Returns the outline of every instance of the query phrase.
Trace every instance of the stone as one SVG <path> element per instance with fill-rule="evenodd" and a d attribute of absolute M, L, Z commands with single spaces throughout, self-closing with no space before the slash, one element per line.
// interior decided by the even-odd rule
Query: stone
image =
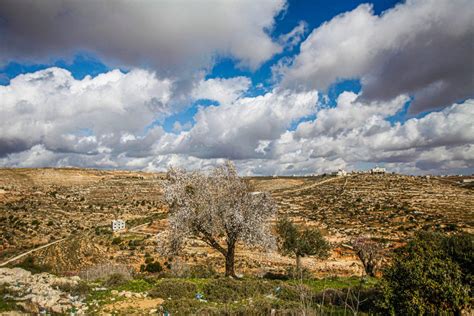
<path fill-rule="evenodd" d="M 0 268 L 0 284 L 5 284 L 8 289 L 11 290 L 12 299 L 19 301 L 18 305 L 22 307 L 26 312 L 33 314 L 48 312 L 63 314 L 73 306 L 79 309 L 84 305 L 77 296 L 72 296 L 60 289 L 62 285 L 74 285 L 78 282 L 77 278 L 58 277 L 49 273 L 33 274 L 20 268 Z"/>

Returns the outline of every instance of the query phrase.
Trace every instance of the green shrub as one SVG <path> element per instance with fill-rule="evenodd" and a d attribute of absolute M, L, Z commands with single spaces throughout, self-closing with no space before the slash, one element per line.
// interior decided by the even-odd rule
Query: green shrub
<path fill-rule="evenodd" d="M 147 257 L 145 257 L 145 264 L 146 264 L 150 263 L 154 261 L 154 258 L 153 258 L 149 256 Z"/>
<path fill-rule="evenodd" d="M 277 315 L 286 316 L 302 315 L 302 310 L 300 302 L 289 302 L 271 299 L 259 296 L 254 298 L 243 304 L 239 303 L 219 303 L 217 304 L 201 302 L 195 299 L 167 300 L 162 304 L 163 310 L 168 312 L 172 315 L 204 315 L 249 316 L 271 315 L 272 308 L 273 309 L 277 310 Z M 315 313 L 308 313 L 309 315 L 313 315 Z"/>
<path fill-rule="evenodd" d="M 163 310 L 173 315 L 191 315 L 199 313 L 201 315 L 214 315 L 216 311 L 211 308 L 205 306 L 208 304 L 206 304 L 195 299 L 185 298 L 177 300 L 165 300 L 162 306 Z"/>
<path fill-rule="evenodd" d="M 198 290 L 196 285 L 194 283 L 187 281 L 175 279 L 165 280 L 161 282 L 153 289 L 149 293 L 151 297 L 157 297 L 165 299 L 171 298 L 172 299 L 183 299 L 187 298 L 191 299 L 194 298 Z"/>
<path fill-rule="evenodd" d="M 214 278 L 218 276 L 219 275 L 217 271 L 211 266 L 213 265 L 195 265 L 190 267 L 188 273 L 187 273 L 189 278 Z"/>
<path fill-rule="evenodd" d="M 384 312 L 393 314 L 418 315 L 427 314 L 431 315 L 448 314 L 459 314 L 469 301 L 469 284 L 463 284 L 463 272 L 460 266 L 469 260 L 463 261 L 469 256 L 466 251 L 465 243 L 438 233 L 420 232 L 407 245 L 398 249 L 395 254 L 392 265 L 385 270 L 381 287 L 383 294 L 382 298 L 378 303 Z M 454 247 L 450 251 L 446 244 Z"/>
<path fill-rule="evenodd" d="M 205 298 L 214 302 L 229 302 L 254 297 L 258 295 L 264 295 L 273 293 L 276 287 L 275 283 L 264 280 L 254 280 L 250 279 L 238 280 L 227 278 L 221 278 L 210 281 L 204 285 L 203 290 Z"/>
<path fill-rule="evenodd" d="M 307 286 L 303 284 L 289 285 L 291 284 L 282 284 L 277 292 L 276 296 L 280 299 L 282 300 L 289 301 L 299 301 L 303 298 L 308 299 L 312 299 L 312 293 L 311 289 Z"/>
<path fill-rule="evenodd" d="M 158 273 L 162 271 L 163 269 L 160 263 L 158 262 L 153 262 L 153 260 L 148 260 L 149 262 L 140 266 L 140 270 L 141 272 Z M 147 261 L 146 259 L 145 263 Z"/>
<path fill-rule="evenodd" d="M 458 264 L 461 271 L 464 284 L 469 286 L 471 291 L 470 296 L 474 296 L 474 273 L 474 235 L 466 233 L 460 233 L 451 236 L 443 240 L 443 247 L 451 259 Z"/>

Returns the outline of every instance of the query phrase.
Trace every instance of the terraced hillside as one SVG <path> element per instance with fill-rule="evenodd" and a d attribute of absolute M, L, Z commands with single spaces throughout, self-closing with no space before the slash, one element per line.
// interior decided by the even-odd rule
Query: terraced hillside
<path fill-rule="evenodd" d="M 87 231 L 109 226 L 112 219 L 119 217 L 131 221 L 149 217 L 153 213 L 161 212 L 163 208 L 160 182 L 163 175 L 137 172 L 117 171 L 107 171 L 76 169 L 0 169 L 0 260 L 18 253 L 57 239 L 79 235 Z"/>
<path fill-rule="evenodd" d="M 137 172 L 70 169 L 0 169 L 0 262 L 39 246 L 58 239 L 62 241 L 33 253 L 38 264 L 51 267 L 56 273 L 74 273 L 98 264 L 120 263 L 139 269 L 146 260 L 151 258 L 164 264 L 170 258 L 160 258 L 156 252 L 157 240 L 153 237 L 167 226 L 166 211 L 161 194 L 163 174 Z M 460 184 L 465 178 L 419 177 L 387 174 L 383 175 L 355 174 L 344 177 L 271 177 L 247 178 L 255 191 L 270 191 L 279 207 L 279 216 L 289 216 L 301 224 L 320 227 L 326 237 L 333 245 L 333 251 L 329 260 L 321 261 L 305 258 L 303 264 L 319 275 L 352 275 L 361 273 L 361 266 L 353 252 L 344 245 L 357 235 L 367 235 L 388 241 L 394 247 L 419 228 L 430 228 L 440 230 L 463 230 L 473 232 L 474 222 L 474 196 L 472 187 Z M 282 256 L 275 252 L 263 253 L 258 249 L 238 248 L 236 266 L 240 273 L 264 273 L 268 271 L 281 271 L 294 263 L 292 258 Z M 200 241 L 190 240 L 186 249 L 177 260 L 188 266 L 213 267 L 217 270 L 223 269 L 219 254 Z M 119 234 L 111 234 L 110 221 L 117 217 L 125 219 L 131 231 Z"/>
<path fill-rule="evenodd" d="M 326 179 L 302 179 L 300 183 L 290 187 L 282 188 L 277 184 L 271 191 L 279 206 L 280 214 L 284 214 L 309 225 L 316 225 L 325 230 L 328 235 L 348 239 L 356 235 L 365 234 L 390 240 L 402 240 L 420 228 L 429 228 L 441 230 L 451 230 L 460 229 L 472 232 L 474 225 L 474 192 L 472 187 L 461 186 L 458 182 L 439 177 L 419 177 L 389 174 L 383 175 L 356 174 L 344 177 L 330 177 Z M 254 182 L 256 188 L 260 188 L 258 179 Z M 271 188 L 267 182 L 265 186 Z"/>

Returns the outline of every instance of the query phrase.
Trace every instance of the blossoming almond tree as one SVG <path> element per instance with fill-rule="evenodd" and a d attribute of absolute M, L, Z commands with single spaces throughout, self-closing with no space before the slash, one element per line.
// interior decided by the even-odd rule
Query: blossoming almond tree
<path fill-rule="evenodd" d="M 225 275 L 235 277 L 235 270 L 234 266 L 236 245 L 239 241 L 250 246 L 260 246 L 267 249 L 274 246 L 274 238 L 271 233 L 269 219 L 276 211 L 276 206 L 268 193 L 252 192 L 247 183 L 239 177 L 234 166 L 230 161 L 221 166 L 217 167 L 207 174 L 200 172 L 186 172 L 182 170 L 171 168 L 167 174 L 167 179 L 164 190 L 165 201 L 169 204 L 170 210 L 166 249 L 168 253 L 176 254 L 181 250 L 187 238 L 191 237 L 200 239 L 219 252 L 225 257 Z"/>

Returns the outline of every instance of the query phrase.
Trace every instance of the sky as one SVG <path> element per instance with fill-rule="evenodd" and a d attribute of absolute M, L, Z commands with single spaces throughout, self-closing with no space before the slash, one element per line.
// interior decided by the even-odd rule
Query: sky
<path fill-rule="evenodd" d="M 376 166 L 386 167 L 388 171 L 409 174 L 472 174 L 474 170 L 474 6 L 471 0 L 375 0 L 371 1 L 287 0 L 202 0 L 196 1 L 174 0 L 106 0 L 86 1 L 64 0 L 1 0 L 0 5 L 0 167 L 76 167 L 154 171 L 165 171 L 171 166 L 189 169 L 207 169 L 232 159 L 241 175 L 304 175 L 331 172 L 339 169 L 366 170 Z"/>

